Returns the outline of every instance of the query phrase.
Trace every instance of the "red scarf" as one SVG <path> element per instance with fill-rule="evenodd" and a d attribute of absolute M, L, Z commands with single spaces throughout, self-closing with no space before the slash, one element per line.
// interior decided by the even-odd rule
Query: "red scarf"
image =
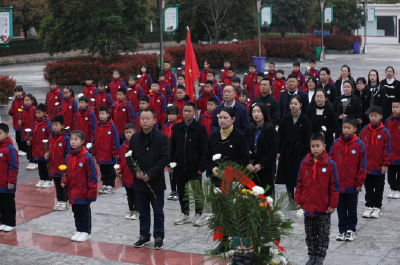
<path fill-rule="evenodd" d="M 210 120 L 207 124 L 207 134 L 210 130 L 211 125 L 212 121 L 212 117 L 213 119 L 212 115 L 208 114 L 208 113 L 207 111 L 204 115 L 206 116 L 204 117 L 209 117 L 210 119 Z"/>
<path fill-rule="evenodd" d="M 166 132 L 167 135 L 169 140 L 171 140 L 172 132 L 172 127 L 173 125 L 182 121 L 181 119 L 177 119 L 174 123 L 170 123 Z"/>
<path fill-rule="evenodd" d="M 325 149 L 324 152 L 322 156 L 316 161 L 314 159 L 312 160 L 313 164 L 312 173 L 313 171 L 313 177 L 314 181 L 315 181 L 317 169 L 316 167 L 318 163 L 322 161 L 326 154 L 326 153 Z M 346 147 L 347 149 L 347 146 Z M 347 151 L 346 152 L 347 154 Z"/>
<path fill-rule="evenodd" d="M 64 115 L 67 111 L 68 107 L 68 103 L 72 102 L 73 98 L 72 96 L 69 100 L 64 100 Z"/>
<path fill-rule="evenodd" d="M 83 120 L 86 115 L 86 114 L 88 111 L 87 109 L 86 112 L 83 113 L 84 110 L 79 110 L 81 111 L 78 111 L 79 120 L 79 124 L 81 125 L 83 124 Z"/>
<path fill-rule="evenodd" d="M 36 133 L 36 131 L 40 125 L 44 124 L 46 120 L 47 119 L 43 119 L 43 121 L 42 122 L 36 121 L 34 129 L 34 131 L 32 132 Z"/>
<path fill-rule="evenodd" d="M 71 170 L 70 172 L 72 173 L 75 170 L 77 157 L 80 156 L 81 156 L 88 152 L 85 147 L 82 146 L 82 148 L 80 152 L 74 156 L 72 161 Z"/>
<path fill-rule="evenodd" d="M 130 92 L 130 96 L 129 97 L 132 102 L 132 100 L 134 92 L 134 90 L 140 85 L 136 84 L 132 87 L 132 88 Z"/>
<path fill-rule="evenodd" d="M 340 138 L 340 142 L 344 144 L 345 146 L 345 158 L 344 162 L 348 161 L 347 160 L 348 151 L 347 148 L 348 150 L 348 145 L 356 141 L 359 138 L 355 135 L 357 134 L 353 134 L 353 138 L 348 142 L 347 143 L 341 138 L 345 137 L 342 135 Z"/>
<path fill-rule="evenodd" d="M 36 110 L 36 107 L 32 105 L 31 107 L 27 107 L 23 109 L 24 113 L 23 111 L 23 118 L 26 122 L 27 121 L 27 117 L 30 111 L 31 113 L 35 108 Z"/>
<path fill-rule="evenodd" d="M 51 95 L 50 102 L 52 101 L 54 95 L 58 93 L 59 93 L 60 89 L 58 88 L 53 91 L 50 90 Z"/>
<path fill-rule="evenodd" d="M 56 147 L 58 143 L 63 137 L 63 135 L 60 136 L 56 139 L 54 139 L 54 137 L 55 135 L 50 138 L 52 139 L 54 143 L 52 155 L 52 156 L 54 160 L 54 156 L 56 148 Z"/>
<path fill-rule="evenodd" d="M 108 123 L 104 123 L 106 124 L 100 124 L 100 132 L 101 140 L 103 143 L 103 131 L 104 127 L 108 127 L 111 125 Z"/>
<path fill-rule="evenodd" d="M 370 122 L 369 127 L 369 128 L 373 133 L 371 140 L 371 144 L 374 145 L 374 141 L 375 141 L 375 145 L 379 144 L 378 143 L 378 139 L 377 136 L 376 131 L 384 127 L 382 122 L 380 120 L 379 124 L 375 130 L 374 128 L 373 130 L 372 125 Z"/>
<path fill-rule="evenodd" d="M 124 104 L 125 101 L 124 101 L 120 103 L 118 101 L 114 104 L 116 104 L 115 113 L 115 120 L 113 121 L 116 121 L 117 120 L 118 112 L 119 107 L 123 104 Z"/>

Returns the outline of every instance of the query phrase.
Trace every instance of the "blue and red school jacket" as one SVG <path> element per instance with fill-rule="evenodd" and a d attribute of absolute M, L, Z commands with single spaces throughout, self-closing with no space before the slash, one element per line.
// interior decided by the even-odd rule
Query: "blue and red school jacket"
<path fill-rule="evenodd" d="M 117 96 L 117 91 L 122 88 L 125 89 L 126 89 L 126 87 L 125 83 L 124 83 L 122 78 L 118 78 L 120 79 L 113 79 L 109 84 L 110 92 L 109 92 L 112 98 L 112 99 L 114 103 L 117 99 L 116 94 Z"/>
<path fill-rule="evenodd" d="M 260 86 L 258 83 L 252 90 L 252 91 L 250 95 L 250 100 L 253 101 L 257 98 L 261 96 L 261 93 Z"/>
<path fill-rule="evenodd" d="M 25 106 L 22 113 L 22 123 L 21 127 L 22 131 L 22 141 L 28 141 L 28 135 L 26 131 L 26 129 L 31 129 L 33 124 L 36 120 L 36 107 L 32 105 L 33 106 L 27 107 Z"/>
<path fill-rule="evenodd" d="M 159 87 L 160 85 L 159 93 L 163 94 L 167 102 L 172 102 L 173 96 L 173 92 L 170 85 L 167 81 L 159 81 Z"/>
<path fill-rule="evenodd" d="M 70 143 L 70 139 L 67 133 L 63 132 L 59 134 L 53 132 L 48 138 L 47 150 L 49 153 L 48 166 L 50 175 L 54 178 L 58 177 L 58 178 L 62 177 L 62 171 L 58 167 L 65 164 L 67 155 L 70 153 L 71 146 Z"/>
<path fill-rule="evenodd" d="M 213 98 L 217 99 L 217 107 L 220 103 L 220 101 L 219 99 L 215 94 L 213 91 L 209 93 L 205 93 L 205 92 L 200 95 L 196 102 L 198 110 L 200 110 L 200 115 L 203 115 L 206 111 L 207 113 L 207 102 L 209 98 Z"/>
<path fill-rule="evenodd" d="M 324 153 L 317 161 L 314 161 L 312 153 L 310 153 L 301 161 L 295 194 L 295 203 L 300 204 L 304 211 L 304 215 L 311 217 L 325 215 L 328 208 L 337 208 L 339 197 L 340 187 L 337 175 L 336 165 L 334 161 L 330 160 L 328 155 L 325 150 Z"/>
<path fill-rule="evenodd" d="M 130 143 L 125 140 L 123 144 L 121 146 L 119 150 L 119 154 L 118 163 L 116 163 L 120 166 L 119 170 L 121 171 L 122 175 L 121 179 L 123 188 L 124 187 L 131 188 L 133 187 L 133 181 L 134 177 L 129 168 L 126 162 L 127 157 L 126 159 L 125 155 L 129 148 L 129 144 Z"/>
<path fill-rule="evenodd" d="M 297 88 L 299 88 L 303 85 L 305 81 L 305 77 L 301 71 L 296 72 L 292 71 L 292 75 L 296 76 L 298 80 L 298 83 Z"/>
<path fill-rule="evenodd" d="M 17 153 L 14 147 L 12 139 L 8 136 L 6 139 L 0 142 L 0 172 L 3 172 L 0 175 L 0 193 L 16 193 L 17 179 L 19 168 L 19 162 Z M 10 190 L 8 188 L 8 184 L 14 184 L 14 188 Z"/>
<path fill-rule="evenodd" d="M 8 112 L 9 115 L 12 116 L 13 122 L 13 126 L 15 131 L 20 131 L 21 129 L 19 125 L 18 124 L 18 120 L 20 120 L 20 115 L 22 115 L 22 112 L 19 112 L 18 109 L 22 109 L 23 111 L 24 105 L 24 101 L 23 97 L 20 98 L 16 97 L 15 98 L 12 102 L 11 107 Z"/>
<path fill-rule="evenodd" d="M 221 69 L 220 77 L 218 81 L 221 82 L 223 82 L 228 76 L 227 77 L 227 72 L 229 68 L 227 68 L 223 67 L 225 68 Z"/>
<path fill-rule="evenodd" d="M 216 96 L 219 98 L 220 102 L 222 102 L 223 98 L 222 90 L 220 85 L 217 80 L 218 79 L 214 79 L 213 82 L 213 90 Z"/>
<path fill-rule="evenodd" d="M 45 104 L 47 108 L 47 114 L 50 120 L 51 120 L 52 117 L 59 114 L 60 110 L 59 109 L 60 105 L 63 100 L 63 94 L 60 90 L 59 88 L 58 88 L 54 90 L 50 90 L 46 95 Z M 57 106 L 56 104 L 58 101 L 59 105 Z"/>
<path fill-rule="evenodd" d="M 180 118 L 181 117 L 183 117 L 183 108 L 186 103 L 190 102 L 190 97 L 188 95 L 184 95 L 186 96 L 182 99 L 178 99 L 172 103 L 173 105 L 178 107 L 179 109 Z"/>
<path fill-rule="evenodd" d="M 137 112 L 136 111 L 134 118 L 134 123 L 136 127 L 136 131 L 138 132 L 142 130 L 142 128 L 140 124 L 140 117 L 141 111 Z M 156 124 L 155 122 L 154 127 L 157 131 L 158 129 L 157 122 Z"/>
<path fill-rule="evenodd" d="M 139 83 L 143 91 L 144 96 L 149 96 L 147 95 L 151 92 L 149 90 L 151 89 L 152 81 L 152 79 L 150 75 L 146 74 L 142 75 L 140 79 L 139 78 Z"/>
<path fill-rule="evenodd" d="M 96 97 L 95 104 L 95 113 L 97 118 L 99 119 L 99 111 L 100 107 L 105 106 L 110 110 L 112 105 L 113 105 L 113 101 L 111 95 L 105 91 L 99 91 L 99 92 Z"/>
<path fill-rule="evenodd" d="M 177 68 L 177 73 L 176 71 L 177 75 L 184 74 L 185 74 L 185 65 L 182 65 Z"/>
<path fill-rule="evenodd" d="M 360 138 L 363 142 L 366 150 L 367 160 L 367 174 L 378 175 L 383 175 L 381 172 L 381 167 L 390 165 L 391 150 L 390 137 L 388 130 L 384 127 L 382 121 L 377 125 L 372 125 L 371 123 L 365 126 L 362 130 L 360 134 Z"/>
<path fill-rule="evenodd" d="M 276 77 L 277 73 L 276 71 L 272 71 L 274 72 L 269 72 L 267 75 L 268 78 L 271 79 L 271 80 L 273 83 L 276 79 L 277 81 L 277 75 Z"/>
<path fill-rule="evenodd" d="M 162 126 L 161 131 L 163 133 L 167 135 L 169 140 L 169 143 L 171 143 L 172 129 L 173 125 L 174 125 L 182 121 L 181 119 L 177 119 L 176 121 L 172 123 L 170 121 L 166 121 L 168 122 Z"/>
<path fill-rule="evenodd" d="M 208 72 L 213 71 L 212 69 L 203 69 L 200 73 L 199 79 L 199 83 L 205 84 L 203 83 L 208 80 L 207 79 Z"/>
<path fill-rule="evenodd" d="M 73 128 L 74 124 L 74 119 L 75 115 L 78 111 L 78 105 L 76 101 L 72 96 L 70 99 L 64 99 L 61 104 L 60 109 L 60 115 L 64 117 L 64 128 L 71 127 L 69 128 Z"/>
<path fill-rule="evenodd" d="M 91 143 L 93 138 L 94 132 L 96 125 L 96 119 L 94 113 L 90 110 L 84 109 L 80 109 L 75 115 L 74 119 L 75 123 L 74 122 L 73 130 L 78 130 L 82 131 L 85 135 L 85 146 L 87 143 Z"/>
<path fill-rule="evenodd" d="M 127 91 L 127 98 L 130 103 L 131 104 L 133 109 L 135 112 L 139 111 L 139 101 L 142 96 L 143 98 L 143 91 L 139 84 L 135 84 L 134 86 L 128 86 Z"/>
<path fill-rule="evenodd" d="M 94 161 L 92 156 L 83 145 L 81 151 L 78 151 L 71 149 L 69 154 L 66 159 L 66 174 L 62 181 L 65 183 L 68 193 L 69 200 L 71 204 L 89 204 L 92 202 L 96 201 L 97 189 L 97 174 Z"/>
<path fill-rule="evenodd" d="M 273 95 L 275 99 L 279 102 L 280 96 L 282 91 L 286 90 L 285 79 L 283 78 L 281 79 L 276 79 L 276 80 L 272 85 L 273 91 Z"/>
<path fill-rule="evenodd" d="M 92 155 L 96 160 L 97 164 L 115 165 L 117 162 L 116 158 L 119 154 L 118 151 L 120 147 L 118 133 L 116 128 L 112 120 L 105 121 L 107 122 L 100 121 L 96 127 L 93 139 L 92 146 Z"/>
<path fill-rule="evenodd" d="M 117 101 L 112 105 L 111 112 L 111 116 L 118 133 L 120 139 L 125 139 L 125 132 L 124 128 L 127 124 L 135 122 L 134 121 L 134 112 L 131 104 L 126 100 L 122 102 Z"/>
<path fill-rule="evenodd" d="M 176 78 L 173 72 L 171 71 L 173 70 L 164 70 L 165 74 L 165 80 L 168 84 L 169 83 L 171 91 L 176 90 L 174 89 L 178 86 L 176 86 Z"/>
<path fill-rule="evenodd" d="M 214 114 L 215 113 L 211 114 L 210 115 L 208 111 L 204 113 L 204 114 L 199 117 L 198 122 L 206 127 L 208 136 L 212 133 L 211 126 Z"/>
<path fill-rule="evenodd" d="M 249 108 L 251 104 L 251 102 L 247 101 L 249 102 L 239 103 L 240 104 L 246 108 L 248 112 L 249 110 Z"/>
<path fill-rule="evenodd" d="M 44 156 L 47 151 L 43 142 L 43 140 L 48 140 L 49 135 L 52 133 L 52 125 L 49 119 L 44 119 L 42 120 L 36 120 L 33 124 L 31 129 L 32 129 L 29 140 L 31 141 L 31 144 L 32 156 L 35 161 L 45 161 L 45 160 Z"/>
<path fill-rule="evenodd" d="M 308 87 L 306 82 L 298 89 L 305 92 L 308 91 Z"/>
<path fill-rule="evenodd" d="M 166 109 L 167 103 L 164 96 L 160 93 L 155 93 L 151 92 L 149 96 L 150 102 L 150 108 L 154 110 L 156 113 L 157 120 L 157 124 L 164 125 L 166 122 Z"/>
<path fill-rule="evenodd" d="M 223 83 L 223 87 L 227 86 L 228 85 L 232 85 L 232 83 L 233 77 L 228 77 L 224 79 Z"/>
<path fill-rule="evenodd" d="M 346 137 L 342 135 L 334 141 L 329 154 L 331 159 L 336 163 L 338 176 L 340 187 L 340 193 L 355 193 L 357 187 L 362 187 L 365 181 L 367 168 L 367 161 L 365 148 L 363 143 L 355 134 L 350 137 Z"/>
<path fill-rule="evenodd" d="M 310 74 L 314 75 L 312 76 L 319 79 L 320 79 L 320 74 L 319 70 L 312 68 L 314 69 L 310 69 Z M 309 72 L 307 71 L 304 73 L 306 74 Z"/>
<path fill-rule="evenodd" d="M 393 115 L 391 115 L 385 122 L 385 127 L 389 132 L 390 136 L 391 148 L 391 155 L 390 164 L 393 165 L 400 165 L 400 117 L 393 117 Z"/>
<path fill-rule="evenodd" d="M 242 83 L 244 88 L 247 89 L 248 95 L 251 95 L 253 91 L 253 89 L 257 84 L 258 86 L 257 77 L 257 72 L 253 72 L 255 73 L 250 73 L 244 76 L 243 83 Z"/>
<path fill-rule="evenodd" d="M 89 85 L 91 86 L 86 85 L 82 92 L 85 96 L 89 98 L 89 102 L 93 97 L 95 99 L 99 91 L 98 90 L 94 84 Z"/>

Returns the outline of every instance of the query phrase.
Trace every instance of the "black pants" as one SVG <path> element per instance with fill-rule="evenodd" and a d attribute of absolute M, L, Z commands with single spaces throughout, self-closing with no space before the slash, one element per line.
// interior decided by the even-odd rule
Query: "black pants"
<path fill-rule="evenodd" d="M 329 237 L 330 233 L 331 219 L 331 214 L 324 214 L 324 215 L 313 217 L 304 217 L 305 228 L 306 236 L 306 243 L 308 247 L 308 255 L 311 256 L 325 257 L 329 244 L 330 239 Z"/>
<path fill-rule="evenodd" d="M 151 221 L 150 204 L 153 209 L 154 220 L 153 233 L 154 238 L 160 237 L 164 238 L 165 234 L 164 219 L 164 191 L 155 191 L 154 194 L 151 192 L 145 192 L 135 191 L 137 200 L 137 207 L 140 215 L 139 219 L 140 223 L 140 235 L 146 238 L 150 238 L 151 234 L 150 231 L 151 225 Z"/>
<path fill-rule="evenodd" d="M 136 200 L 136 195 L 135 191 L 131 188 L 125 187 L 127 198 L 129 209 L 131 212 L 137 209 Z"/>
<path fill-rule="evenodd" d="M 20 151 L 26 152 L 26 145 L 25 147 L 22 143 L 22 132 L 21 130 L 17 130 L 16 132 L 15 130 L 15 137 L 17 144 L 19 152 Z"/>
<path fill-rule="evenodd" d="M 0 223 L 3 225 L 12 226 L 12 227 L 16 226 L 16 212 L 15 197 L 15 193 L 0 193 Z"/>
<path fill-rule="evenodd" d="M 338 227 L 339 225 L 339 233 L 346 233 L 347 230 L 351 230 L 356 233 L 356 226 L 358 221 L 357 214 L 358 196 L 358 192 L 354 193 L 340 193 L 339 198 L 339 202 L 337 206 L 337 210 L 339 222 Z"/>
<path fill-rule="evenodd" d="M 366 207 L 372 207 L 381 208 L 382 204 L 383 195 L 385 182 L 385 175 L 375 175 L 367 174 L 366 176 L 365 183 L 365 187 L 366 191 L 365 198 L 366 203 L 365 204 Z"/>
<path fill-rule="evenodd" d="M 28 146 L 26 141 L 22 141 L 21 143 L 22 147 L 22 149 L 25 149 L 27 154 L 26 157 L 27 155 L 27 161 L 28 159 L 29 163 L 33 163 L 32 150 L 32 146 Z"/>
<path fill-rule="evenodd" d="M 85 232 L 89 234 L 91 234 L 91 225 L 92 227 L 91 220 L 91 214 L 90 203 L 88 204 L 73 204 L 72 206 L 72 210 L 74 214 L 75 224 L 77 233 L 78 232 Z"/>
<path fill-rule="evenodd" d="M 178 195 L 181 208 L 181 212 L 184 214 L 189 214 L 189 198 L 186 192 L 186 186 L 189 182 L 192 188 L 192 189 L 196 194 L 201 195 L 203 194 L 202 186 L 201 175 L 194 173 L 187 173 L 179 170 L 175 170 L 173 174 L 176 179 Z M 204 203 L 203 201 L 195 200 L 195 213 L 202 214 Z"/>
<path fill-rule="evenodd" d="M 170 174 L 169 173 L 170 179 L 171 191 L 174 192 L 178 191 L 177 190 L 177 188 L 176 177 L 174 175 L 174 173 Z"/>
<path fill-rule="evenodd" d="M 62 179 L 61 177 L 56 177 L 52 179 L 54 179 L 55 187 L 56 191 L 57 201 L 62 202 L 67 202 L 68 200 L 67 190 L 66 187 L 61 187 L 61 183 Z"/>
<path fill-rule="evenodd" d="M 40 180 L 49 181 L 50 179 L 50 178 L 48 170 L 46 161 L 42 161 L 38 160 L 40 161 L 36 161 L 34 162 L 38 164 L 38 168 Z"/>
<path fill-rule="evenodd" d="M 100 164 L 101 180 L 102 181 L 104 186 L 110 186 L 114 188 L 115 186 L 116 173 L 114 167 L 114 165 L 102 164 L 101 166 Z"/>
<path fill-rule="evenodd" d="M 388 182 L 390 186 L 391 190 L 396 191 L 400 191 L 400 165 L 389 165 L 388 170 Z"/>

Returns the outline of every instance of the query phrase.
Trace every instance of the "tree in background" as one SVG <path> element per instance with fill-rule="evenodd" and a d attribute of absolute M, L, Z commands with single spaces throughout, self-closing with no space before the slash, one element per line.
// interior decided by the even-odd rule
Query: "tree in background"
<path fill-rule="evenodd" d="M 48 0 L 49 10 L 50 14 L 43 19 L 40 27 L 39 38 L 44 44 L 45 50 L 50 54 L 70 51 L 71 50 L 87 49 L 88 52 L 94 54 L 98 53 L 105 57 L 119 54 L 119 51 L 134 50 L 138 44 L 138 32 L 146 32 L 146 26 L 148 22 L 147 15 L 149 9 L 148 0 L 116 0 L 112 1 L 104 0 Z"/>

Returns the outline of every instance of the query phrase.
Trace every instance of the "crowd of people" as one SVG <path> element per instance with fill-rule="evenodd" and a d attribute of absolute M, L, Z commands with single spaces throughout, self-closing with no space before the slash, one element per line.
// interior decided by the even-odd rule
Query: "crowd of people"
<path fill-rule="evenodd" d="M 265 195 L 274 196 L 276 183 L 286 185 L 289 201 L 288 210 L 304 209 L 306 238 L 310 259 L 307 264 L 323 264 L 329 242 L 330 216 L 337 209 L 339 220 L 338 241 L 355 241 L 357 220 L 358 194 L 365 185 L 365 210 L 362 216 L 366 218 L 380 218 L 386 172 L 391 190 L 388 198 L 400 199 L 400 145 L 400 82 L 394 78 L 394 68 L 390 66 L 385 69 L 386 78 L 380 82 L 377 70 L 371 70 L 366 77 L 353 78 L 349 66 L 343 64 L 340 77 L 334 82 L 329 68 L 323 67 L 317 70 L 315 61 L 311 59 L 304 75 L 300 70 L 300 62 L 293 63 L 293 71 L 285 78 L 283 70 L 276 70 L 274 63 L 270 62 L 268 72 L 257 73 L 255 64 L 249 64 L 249 71 L 242 80 L 237 76 L 230 60 L 225 60 L 219 79 L 206 59 L 198 81 L 199 91 L 195 96 L 185 94 L 184 58 L 176 76 L 167 61 L 155 82 L 147 72 L 147 65 L 141 65 L 141 75 L 130 75 L 126 86 L 119 71 L 115 69 L 111 83 L 101 80 L 95 84 L 91 74 L 85 76 L 86 86 L 77 98 L 70 87 L 59 88 L 57 80 L 52 80 L 45 102 L 38 104 L 33 94 L 26 94 L 21 86 L 17 86 L 9 113 L 12 117 L 18 153 L 9 135 L 9 126 L 0 123 L 0 168 L 8 174 L 0 177 L 0 199 L 1 231 L 12 231 L 15 225 L 15 196 L 18 171 L 18 156 L 26 156 L 29 162 L 27 170 L 38 170 L 40 179 L 36 188 L 55 187 L 57 199 L 54 211 L 65 211 L 72 205 L 77 233 L 70 240 L 81 242 L 91 238 L 91 215 L 90 204 L 96 200 L 98 183 L 95 163 L 99 164 L 102 186 L 98 192 L 104 194 L 113 193 L 117 176 L 126 190 L 129 211 L 125 218 L 140 221 L 140 238 L 134 245 L 138 248 L 150 243 L 151 205 L 154 213 L 154 249 L 163 249 L 165 172 L 169 172 L 171 189 L 168 200 L 179 201 L 182 215 L 173 222 L 177 225 L 192 223 L 195 227 L 203 224 L 203 203 L 196 203 L 194 217 L 190 217 L 186 188 L 189 184 L 195 192 L 201 195 L 204 173 L 216 187 L 222 183 L 218 175 L 218 160 L 212 159 L 217 154 L 227 161 L 233 161 L 257 175 L 252 181 L 264 188 L 269 187 Z M 212 251 L 216 254 L 227 250 L 224 243 Z"/>

